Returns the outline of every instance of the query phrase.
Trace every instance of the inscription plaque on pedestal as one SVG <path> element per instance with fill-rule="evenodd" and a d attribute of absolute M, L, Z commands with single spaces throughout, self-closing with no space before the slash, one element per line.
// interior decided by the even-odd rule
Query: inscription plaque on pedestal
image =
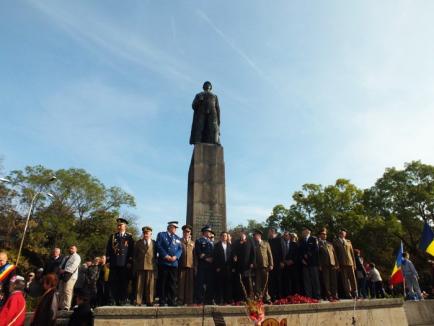
<path fill-rule="evenodd" d="M 193 227 L 192 236 L 195 239 L 199 237 L 201 228 L 206 224 L 210 225 L 216 234 L 217 239 L 221 231 L 226 230 L 226 208 L 225 185 L 225 172 L 223 147 L 215 144 L 199 143 L 195 144 L 188 175 L 187 221 Z"/>

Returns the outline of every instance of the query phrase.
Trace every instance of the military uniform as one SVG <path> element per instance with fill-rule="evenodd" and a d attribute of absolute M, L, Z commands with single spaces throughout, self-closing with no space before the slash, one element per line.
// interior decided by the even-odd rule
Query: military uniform
<path fill-rule="evenodd" d="M 336 253 L 334 249 L 333 244 L 325 240 L 319 240 L 319 261 L 321 273 L 320 273 L 323 286 L 324 290 L 324 297 L 329 298 L 338 298 L 337 289 L 337 269 L 339 268 L 339 264 L 337 258 Z"/>
<path fill-rule="evenodd" d="M 122 235 L 119 231 L 111 235 L 108 241 L 106 251 L 107 263 L 110 263 L 110 271 L 109 278 L 111 294 L 117 305 L 125 304 L 127 297 L 128 287 L 128 283 L 131 276 L 130 273 L 130 266 L 132 265 L 133 259 L 134 241 L 131 233 L 125 232 Z"/>
<path fill-rule="evenodd" d="M 255 241 L 255 292 L 257 296 L 261 296 L 264 290 L 265 290 L 264 300 L 270 300 L 269 296 L 268 291 L 265 286 L 268 282 L 269 270 L 273 268 L 273 259 L 270 245 L 267 241 L 263 240 L 259 241 Z"/>
<path fill-rule="evenodd" d="M 343 238 L 337 238 L 334 242 L 334 247 L 337 255 L 340 271 L 340 278 L 342 283 L 344 294 L 347 298 L 351 298 L 353 294 L 353 296 L 357 296 L 357 289 L 355 275 L 354 271 L 356 266 L 354 253 L 351 241 Z"/>
<path fill-rule="evenodd" d="M 206 300 L 208 304 L 212 300 L 213 294 L 213 265 L 212 261 L 213 251 L 213 243 L 209 239 L 205 237 L 198 238 L 195 243 L 195 255 L 198 263 L 197 266 L 197 273 L 195 283 L 195 304 L 203 304 Z"/>
<path fill-rule="evenodd" d="M 148 240 L 140 239 L 135 243 L 134 250 L 134 269 L 136 277 L 136 296 L 135 301 L 138 306 L 142 304 L 143 295 L 145 298 L 146 305 L 152 305 L 154 301 L 155 274 L 156 270 L 156 260 L 157 256 L 156 249 L 156 245 L 154 240 Z"/>
<path fill-rule="evenodd" d="M 195 243 L 190 239 L 185 239 L 181 239 L 182 249 L 182 254 L 179 261 L 178 275 L 179 277 L 178 298 L 180 304 L 192 304 L 193 300 L 194 268 L 195 261 L 194 257 L 194 253 Z"/>
<path fill-rule="evenodd" d="M 177 284 L 177 279 L 178 261 L 182 253 L 181 239 L 175 234 L 171 234 L 167 231 L 158 233 L 156 241 L 157 250 L 158 254 L 159 292 L 160 305 L 165 305 L 166 303 L 171 306 L 176 306 L 175 300 Z M 172 262 L 165 259 L 168 256 L 175 256 L 176 260 Z"/>

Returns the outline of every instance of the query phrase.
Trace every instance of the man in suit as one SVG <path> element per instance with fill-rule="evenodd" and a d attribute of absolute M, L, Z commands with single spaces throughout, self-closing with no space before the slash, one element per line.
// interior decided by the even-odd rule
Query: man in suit
<path fill-rule="evenodd" d="M 254 230 L 255 257 L 255 292 L 258 297 L 263 298 L 263 302 L 270 303 L 270 298 L 268 292 L 267 285 L 269 276 L 269 272 L 273 270 L 273 259 L 272 255 L 271 248 L 268 242 L 262 239 L 263 234 L 261 230 Z"/>
<path fill-rule="evenodd" d="M 65 259 L 62 265 L 59 270 L 60 277 L 59 292 L 59 308 L 63 310 L 70 310 L 72 301 L 74 287 L 78 277 L 78 270 L 81 262 L 81 258 L 77 252 L 77 248 L 74 244 L 69 247 L 70 256 Z"/>
<path fill-rule="evenodd" d="M 356 269 L 355 257 L 352 245 L 350 241 L 346 239 L 347 231 L 344 229 L 340 229 L 338 238 L 333 242 L 334 246 L 337 256 L 339 265 L 340 277 L 343 288 L 345 298 L 349 299 L 353 297 L 357 297 L 357 288 L 355 276 L 355 267 Z"/>
<path fill-rule="evenodd" d="M 61 251 L 60 248 L 54 248 L 50 257 L 44 270 L 44 274 L 53 273 L 57 275 L 61 265 L 63 264 L 65 257 L 61 255 Z"/>
<path fill-rule="evenodd" d="M 237 292 L 235 296 L 235 301 L 242 301 L 246 300 L 245 295 L 249 297 L 253 296 L 252 278 L 251 274 L 254 266 L 255 260 L 255 255 L 254 244 L 252 239 L 248 238 L 246 230 L 240 230 L 240 238 L 234 241 L 232 248 L 233 266 L 235 270 L 235 278 L 233 281 L 236 285 Z M 246 293 L 244 293 L 241 285 L 240 280 L 246 290 Z"/>
<path fill-rule="evenodd" d="M 152 228 L 148 226 L 142 227 L 143 237 L 136 242 L 134 246 L 134 269 L 136 277 L 136 295 L 135 304 L 140 307 L 144 296 L 147 307 L 148 306 L 152 306 L 154 299 L 155 275 L 157 254 L 155 241 L 151 239 L 152 235 Z"/>
<path fill-rule="evenodd" d="M 175 298 L 177 286 L 178 262 L 182 252 L 181 239 L 175 234 L 178 227 L 178 221 L 172 221 L 168 222 L 167 231 L 158 233 L 156 243 L 158 255 L 158 265 L 159 289 L 160 306 L 163 306 L 167 304 L 170 306 L 176 306 Z"/>
<path fill-rule="evenodd" d="M 311 235 L 311 230 L 309 227 L 305 226 L 302 231 L 303 238 L 301 239 L 299 249 L 302 266 L 303 283 L 306 295 L 316 299 L 320 299 L 320 288 L 318 268 L 319 266 L 319 252 L 318 239 Z"/>
<path fill-rule="evenodd" d="M 319 268 L 324 291 L 323 297 L 331 301 L 334 301 L 338 299 L 337 288 L 337 271 L 339 268 L 338 260 L 334 249 L 333 244 L 327 241 L 327 229 L 323 228 L 319 234 Z"/>
<path fill-rule="evenodd" d="M 128 285 L 131 275 L 130 275 L 132 268 L 133 259 L 134 241 L 131 233 L 126 232 L 128 221 L 122 218 L 116 218 L 117 226 L 117 231 L 111 235 L 107 243 L 106 252 L 106 264 L 110 271 L 109 278 L 110 286 L 110 290 L 116 305 L 121 306 L 126 303 L 128 290 Z"/>
<path fill-rule="evenodd" d="M 217 285 L 215 289 L 215 300 L 217 304 L 229 304 L 233 301 L 232 298 L 232 263 L 231 259 L 232 251 L 232 247 L 228 240 L 228 233 L 224 230 L 220 235 L 220 240 L 214 247 L 213 256 L 213 260 L 215 275 L 215 280 Z"/>
<path fill-rule="evenodd" d="M 289 233 L 289 231 L 285 231 L 282 238 L 284 246 L 283 254 L 285 262 L 285 266 L 282 272 L 282 295 L 285 296 L 292 295 L 300 293 L 300 284 L 301 270 L 299 258 L 298 241 L 297 235 L 294 233 Z"/>
<path fill-rule="evenodd" d="M 270 245 L 273 258 L 274 267 L 269 273 L 269 292 L 272 301 L 282 298 L 282 273 L 284 269 L 285 265 L 285 258 L 284 253 L 285 251 L 283 238 L 279 236 L 275 227 L 270 227 L 268 231 L 268 240 Z"/>
<path fill-rule="evenodd" d="M 192 226 L 188 225 L 184 225 L 182 228 L 183 232 L 183 237 L 181 240 L 182 250 L 182 254 L 179 261 L 178 276 L 179 285 L 178 290 L 178 300 L 180 305 L 189 305 L 193 304 L 193 298 L 194 270 L 195 264 L 194 251 L 195 243 L 191 238 Z"/>
<path fill-rule="evenodd" d="M 195 255 L 198 263 L 197 266 L 197 273 L 195 281 L 195 304 L 211 303 L 213 295 L 213 284 L 212 280 L 213 274 L 213 252 L 214 246 L 210 239 L 211 234 L 211 230 L 210 226 L 206 225 L 201 230 L 203 236 L 196 240 L 195 245 Z"/>

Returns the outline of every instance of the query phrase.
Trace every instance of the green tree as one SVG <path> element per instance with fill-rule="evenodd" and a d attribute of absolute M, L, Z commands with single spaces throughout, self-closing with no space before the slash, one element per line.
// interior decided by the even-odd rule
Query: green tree
<path fill-rule="evenodd" d="M 36 201 L 23 250 L 23 254 L 32 265 L 40 265 L 53 247 L 57 246 L 64 250 L 71 244 L 76 244 L 82 257 L 86 258 L 103 254 L 108 236 L 113 230 L 115 217 L 119 215 L 121 209 L 135 206 L 134 197 L 117 187 L 107 187 L 97 179 L 82 169 L 61 169 L 56 171 L 40 166 L 30 166 L 22 170 L 11 171 L 9 178 L 12 182 L 12 187 L 6 188 L 0 188 L 0 200 L 9 200 L 12 206 L 10 213 L 15 212 L 13 218 L 14 224 L 11 232 L 17 234 L 19 239 L 21 238 L 25 219 L 31 200 L 36 192 L 41 192 Z M 57 178 L 56 182 L 49 182 L 50 177 L 54 175 Z M 9 195 L 3 198 L 1 195 L 3 190 L 7 191 Z M 51 199 L 47 194 L 52 194 Z"/>

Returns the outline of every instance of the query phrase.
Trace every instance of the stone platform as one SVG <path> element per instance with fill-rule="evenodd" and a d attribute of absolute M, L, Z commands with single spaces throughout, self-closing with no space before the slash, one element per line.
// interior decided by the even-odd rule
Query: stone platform
<path fill-rule="evenodd" d="M 346 300 L 334 303 L 326 302 L 315 304 L 301 304 L 274 306 L 266 306 L 266 321 L 261 325 L 266 326 L 305 326 L 333 325 L 338 326 L 345 325 L 364 325 L 399 326 L 409 325 L 404 308 L 402 299 L 377 299 L 357 301 L 354 313 L 354 301 Z M 204 325 L 208 326 L 215 325 L 229 325 L 233 326 L 254 325 L 247 318 L 245 307 L 223 306 L 183 307 L 139 307 L 128 306 L 124 307 L 100 307 L 95 310 L 95 326 L 173 326 L 177 325 L 194 326 Z M 352 318 L 354 314 L 355 324 Z"/>

